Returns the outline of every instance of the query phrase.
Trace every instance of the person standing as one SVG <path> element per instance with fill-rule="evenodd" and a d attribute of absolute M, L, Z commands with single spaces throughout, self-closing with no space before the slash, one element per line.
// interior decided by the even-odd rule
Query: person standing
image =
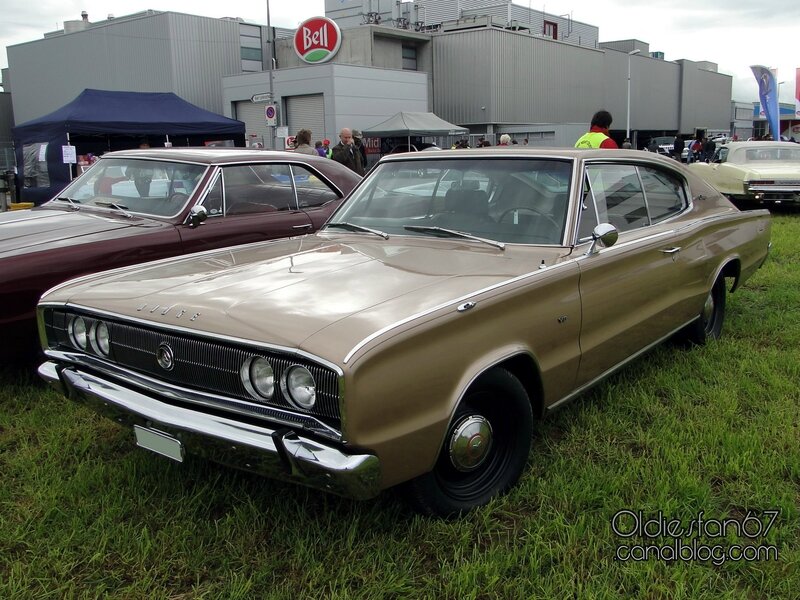
<path fill-rule="evenodd" d="M 574 148 L 590 148 L 617 149 L 619 148 L 615 141 L 609 136 L 609 128 L 613 120 L 612 116 L 607 110 L 600 110 L 593 115 L 590 125 L 590 131 L 577 140 Z"/>
<path fill-rule="evenodd" d="M 682 154 L 685 147 L 685 143 L 683 139 L 677 133 L 673 142 L 673 157 L 680 162 L 682 159 Z"/>
<path fill-rule="evenodd" d="M 347 167 L 359 175 L 363 176 L 365 172 L 360 151 L 355 146 L 352 131 L 348 128 L 342 128 L 339 135 L 341 141 L 332 150 L 332 154 L 331 158 Z"/>
<path fill-rule="evenodd" d="M 500 137 L 500 141 L 499 145 L 502 146 L 508 146 L 511 140 L 511 139 L 510 135 L 506 134 L 502 134 Z"/>
<path fill-rule="evenodd" d="M 707 139 L 704 144 L 705 160 L 707 162 L 711 162 L 714 156 L 716 148 L 716 142 L 712 139 Z"/>
<path fill-rule="evenodd" d="M 323 149 L 325 153 L 324 156 L 329 159 L 332 158 L 332 150 L 330 147 L 330 140 L 326 138 L 324 138 L 322 143 Z"/>
<path fill-rule="evenodd" d="M 631 149 L 632 147 L 632 145 L 629 138 L 625 138 L 622 145 L 622 149 Z"/>
<path fill-rule="evenodd" d="M 310 145 L 312 134 L 310 130 L 306 129 L 302 129 L 297 132 L 295 139 L 295 152 L 310 155 L 317 155 L 317 152 Z"/>
<path fill-rule="evenodd" d="M 363 168 L 366 170 L 367 162 L 367 157 L 366 148 L 363 142 L 363 137 L 361 132 L 356 129 L 352 130 L 353 135 L 354 145 L 359 151 L 361 155 Z"/>

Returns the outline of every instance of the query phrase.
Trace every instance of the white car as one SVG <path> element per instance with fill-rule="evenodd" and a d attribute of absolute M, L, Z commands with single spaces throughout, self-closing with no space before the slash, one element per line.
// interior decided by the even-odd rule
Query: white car
<path fill-rule="evenodd" d="M 748 203 L 787 203 L 800 204 L 800 145 L 776 141 L 755 141 L 751 142 L 732 142 L 718 147 L 711 163 L 692 163 L 689 168 L 732 200 Z"/>

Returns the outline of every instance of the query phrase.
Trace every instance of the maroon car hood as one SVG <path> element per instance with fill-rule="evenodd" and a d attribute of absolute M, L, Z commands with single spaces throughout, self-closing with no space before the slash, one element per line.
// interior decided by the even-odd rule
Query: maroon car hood
<path fill-rule="evenodd" d="M 72 245 L 98 239 L 108 238 L 117 235 L 121 229 L 136 227 L 148 229 L 152 227 L 162 227 L 163 223 L 135 216 L 128 218 L 112 211 L 76 210 L 65 208 L 53 208 L 41 207 L 29 210 L 11 211 L 0 214 L 0 257 L 7 257 Z"/>

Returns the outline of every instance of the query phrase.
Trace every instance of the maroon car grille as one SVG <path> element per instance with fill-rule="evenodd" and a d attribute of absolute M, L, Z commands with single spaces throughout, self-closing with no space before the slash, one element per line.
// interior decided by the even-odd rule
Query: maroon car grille
<path fill-rule="evenodd" d="M 114 364 L 180 387 L 251 402 L 254 414 L 262 413 L 261 408 L 269 406 L 317 417 L 336 429 L 340 424 L 339 395 L 339 379 L 336 372 L 311 360 L 243 344 L 228 342 L 112 319 L 102 318 L 109 328 L 110 352 L 108 357 L 101 357 Z M 313 409 L 309 411 L 299 409 L 290 403 L 278 383 L 287 369 L 294 365 L 302 365 L 310 371 L 315 380 L 317 401 Z M 243 365 L 253 356 L 261 356 L 269 360 L 275 375 L 275 392 L 271 399 L 255 399 L 245 387 L 240 374 Z M 76 349 L 67 330 L 69 315 L 61 310 L 45 310 L 44 317 L 46 333 L 51 347 Z M 169 345 L 174 359 L 171 369 L 164 369 L 158 362 L 158 350 L 164 344 Z M 94 315 L 81 314 L 87 321 L 87 331 L 97 319 Z M 90 347 L 86 352 L 99 357 L 100 353 Z"/>

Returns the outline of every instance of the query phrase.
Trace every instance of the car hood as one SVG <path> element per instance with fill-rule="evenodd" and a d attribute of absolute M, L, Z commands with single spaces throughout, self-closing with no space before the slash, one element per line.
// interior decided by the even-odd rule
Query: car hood
<path fill-rule="evenodd" d="M 338 363 L 357 343 L 389 326 L 447 303 L 453 303 L 474 292 L 525 273 L 536 271 L 542 262 L 552 263 L 569 253 L 569 249 L 507 246 L 505 251 L 478 243 L 402 236 L 388 240 L 367 241 L 363 235 L 327 237 L 323 234 L 244 246 L 179 258 L 87 277 L 62 286 L 45 295 L 41 300 L 66 302 L 167 325 L 303 350 Z"/>
<path fill-rule="evenodd" d="M 135 216 L 128 218 L 111 211 L 75 210 L 59 207 L 55 208 L 42 207 L 33 209 L 0 213 L 0 257 L 8 257 L 90 241 L 94 238 L 105 238 L 118 235 L 120 230 L 135 227 L 160 226 L 153 221 Z"/>

